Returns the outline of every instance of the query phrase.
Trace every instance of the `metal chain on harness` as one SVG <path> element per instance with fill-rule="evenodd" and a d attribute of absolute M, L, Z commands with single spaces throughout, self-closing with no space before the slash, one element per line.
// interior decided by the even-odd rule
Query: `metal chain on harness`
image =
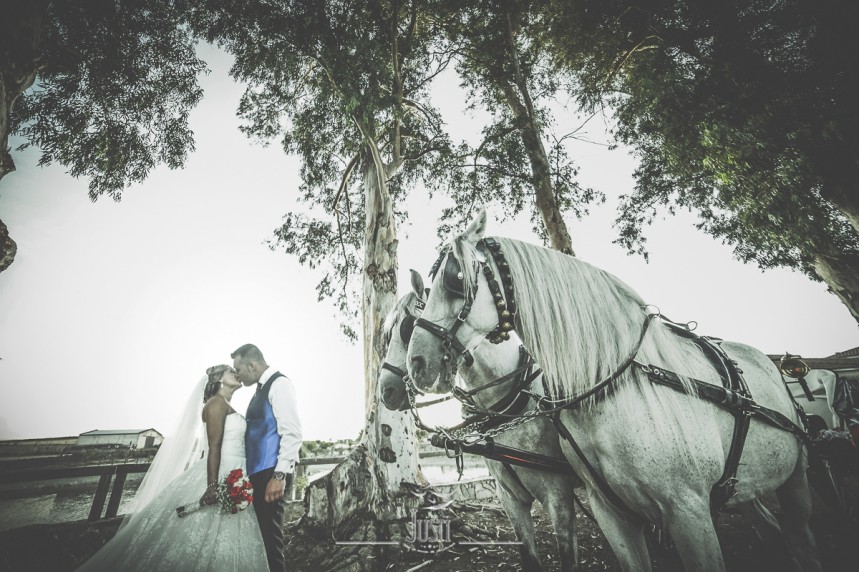
<path fill-rule="evenodd" d="M 458 480 L 462 478 L 464 468 L 463 445 L 471 445 L 483 442 L 544 415 L 542 411 L 536 408 L 525 413 L 514 416 L 508 421 L 488 429 L 483 429 L 478 426 L 487 420 L 490 414 L 480 413 L 467 418 L 461 423 L 451 427 L 428 426 L 422 420 L 417 409 L 424 404 L 416 403 L 416 396 L 423 393 L 414 384 L 407 374 L 403 379 L 406 387 L 410 411 L 417 427 L 429 433 L 442 435 L 446 457 L 455 459 L 458 476 Z"/>

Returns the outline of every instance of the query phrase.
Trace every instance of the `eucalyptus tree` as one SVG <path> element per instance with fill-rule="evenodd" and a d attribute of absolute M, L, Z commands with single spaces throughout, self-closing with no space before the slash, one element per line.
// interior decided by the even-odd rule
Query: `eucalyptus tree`
<path fill-rule="evenodd" d="M 309 507 L 305 522 L 336 530 L 358 511 L 367 511 L 383 522 L 407 516 L 415 495 L 402 494 L 401 481 L 419 481 L 413 423 L 407 415 L 379 407 L 377 380 L 383 355 L 383 320 L 397 300 L 397 222 L 405 217 L 395 205 L 418 181 L 430 187 L 443 186 L 450 147 L 439 115 L 429 100 L 429 84 L 449 64 L 449 56 L 437 49 L 437 33 L 421 2 L 296 0 L 284 2 L 223 2 L 199 3 L 192 18 L 195 29 L 236 56 L 231 75 L 248 86 L 238 109 L 248 136 L 267 143 L 278 138 L 285 152 L 297 154 L 302 159 L 300 197 L 315 214 L 288 213 L 271 246 L 296 255 L 302 263 L 325 271 L 318 289 L 320 297 L 335 296 L 343 313 L 351 312 L 352 295 L 360 296 L 360 340 L 364 348 L 364 383 L 367 421 L 361 445 L 328 478 L 309 488 Z"/>
<path fill-rule="evenodd" d="M 194 146 L 187 115 L 203 96 L 196 78 L 206 67 L 195 55 L 194 40 L 182 22 L 182 12 L 169 0 L 33 0 L 5 4 L 0 17 L 0 179 L 16 169 L 9 147 L 9 135 L 19 135 L 24 141 L 19 150 L 35 145 L 41 151 L 39 165 L 60 163 L 74 176 L 90 177 L 89 192 L 92 201 L 106 194 L 119 201 L 122 191 L 132 183 L 143 181 L 157 163 L 178 169 Z M 1 270 L 10 263 L 16 246 L 8 234 L 0 246 Z"/>
<path fill-rule="evenodd" d="M 570 209 L 580 218 L 588 203 L 601 196 L 590 189 L 582 189 L 576 179 L 577 170 L 565 152 L 565 141 L 575 133 L 555 138 L 547 150 L 547 132 L 554 120 L 545 104 L 558 94 L 560 86 L 555 70 L 549 68 L 545 46 L 539 33 L 542 23 L 528 0 L 481 0 L 465 3 L 452 0 L 438 2 L 437 15 L 457 56 L 456 69 L 468 93 L 470 107 L 488 112 L 492 122 L 483 129 L 482 140 L 475 148 L 460 150 L 467 158 L 459 172 L 459 180 L 452 193 L 459 207 L 475 202 L 486 203 L 499 200 L 512 215 L 531 205 L 535 232 L 554 249 L 574 255 L 572 241 L 563 214 Z M 454 209 L 448 209 L 444 217 L 450 217 Z"/>
<path fill-rule="evenodd" d="M 675 0 L 550 0 L 543 5 L 544 35 L 563 72 L 574 74 L 573 88 L 586 108 L 610 107 L 614 111 L 616 139 L 632 147 L 641 159 L 634 192 L 625 197 L 618 219 L 620 242 L 632 251 L 646 252 L 643 231 L 660 208 L 688 208 L 701 215 L 698 227 L 734 246 L 737 258 L 763 267 L 789 267 L 826 283 L 859 322 L 859 68 L 848 54 L 859 53 L 859 4 L 850 1 L 816 2 L 808 0 L 738 0 L 731 2 L 682 2 Z"/>

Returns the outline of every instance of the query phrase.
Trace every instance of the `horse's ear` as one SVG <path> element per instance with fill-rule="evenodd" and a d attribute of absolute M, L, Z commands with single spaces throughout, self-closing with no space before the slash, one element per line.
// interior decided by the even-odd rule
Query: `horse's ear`
<path fill-rule="evenodd" d="M 419 272 L 413 269 L 410 269 L 411 279 L 411 285 L 413 290 L 419 299 L 422 300 L 424 293 L 424 284 L 423 279 Z"/>
<path fill-rule="evenodd" d="M 486 230 L 487 217 L 485 209 L 482 209 L 474 221 L 469 226 L 463 235 L 468 240 L 473 243 L 475 243 L 482 238 L 483 238 Z"/>

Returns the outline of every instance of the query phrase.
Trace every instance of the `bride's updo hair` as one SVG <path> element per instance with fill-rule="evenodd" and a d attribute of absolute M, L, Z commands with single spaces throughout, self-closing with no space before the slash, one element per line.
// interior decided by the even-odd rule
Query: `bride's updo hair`
<path fill-rule="evenodd" d="M 206 402 L 220 390 L 221 386 L 221 379 L 224 373 L 232 368 L 230 366 L 221 364 L 207 368 L 206 372 L 208 379 L 204 389 L 203 402 Z"/>

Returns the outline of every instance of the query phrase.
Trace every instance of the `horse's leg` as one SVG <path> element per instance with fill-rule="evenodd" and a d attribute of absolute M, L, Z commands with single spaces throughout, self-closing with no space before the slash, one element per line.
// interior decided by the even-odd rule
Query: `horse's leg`
<path fill-rule="evenodd" d="M 572 572 L 578 566 L 578 546 L 576 532 L 576 517 L 574 503 L 572 496 L 572 490 L 565 488 L 544 504 L 544 508 L 547 512 L 552 522 L 559 551 L 561 572 Z"/>
<path fill-rule="evenodd" d="M 531 513 L 531 507 L 533 503 L 533 497 L 529 500 L 520 498 L 507 487 L 516 486 L 512 483 L 504 484 L 506 475 L 502 474 L 496 475 L 497 487 L 497 492 L 502 506 L 507 514 L 518 540 L 523 543 L 520 549 L 523 567 L 526 572 L 542 572 L 542 568 L 536 544 L 534 525 Z"/>
<path fill-rule="evenodd" d="M 802 567 L 793 555 L 791 549 L 783 532 L 776 519 L 768 509 L 757 499 L 752 501 L 740 503 L 730 509 L 740 514 L 748 520 L 763 543 L 774 555 L 780 562 L 775 568 L 801 571 Z"/>
<path fill-rule="evenodd" d="M 622 570 L 629 572 L 649 572 L 651 568 L 650 556 L 646 544 L 644 534 L 644 521 L 634 519 L 622 514 L 599 494 L 595 493 L 589 489 L 589 499 L 594 515 L 601 530 L 605 536 L 618 560 Z"/>
<path fill-rule="evenodd" d="M 709 508 L 709 499 L 691 493 L 687 495 L 679 493 L 674 500 L 674 504 L 665 516 L 666 527 L 674 543 L 685 570 L 705 570 L 709 572 L 724 572 L 725 568 L 722 554 Z"/>
<path fill-rule="evenodd" d="M 804 451 L 794 472 L 776 491 L 781 509 L 779 520 L 782 528 L 788 540 L 794 554 L 799 561 L 802 570 L 815 572 L 822 570 L 814 537 L 809 526 L 809 522 L 812 510 L 812 503 L 807 478 Z"/>
<path fill-rule="evenodd" d="M 779 545 L 784 541 L 784 536 L 777 520 L 767 508 L 762 504 L 760 500 L 756 500 L 740 503 L 728 509 L 741 515 L 751 523 L 757 535 L 765 544 L 772 545 Z"/>

